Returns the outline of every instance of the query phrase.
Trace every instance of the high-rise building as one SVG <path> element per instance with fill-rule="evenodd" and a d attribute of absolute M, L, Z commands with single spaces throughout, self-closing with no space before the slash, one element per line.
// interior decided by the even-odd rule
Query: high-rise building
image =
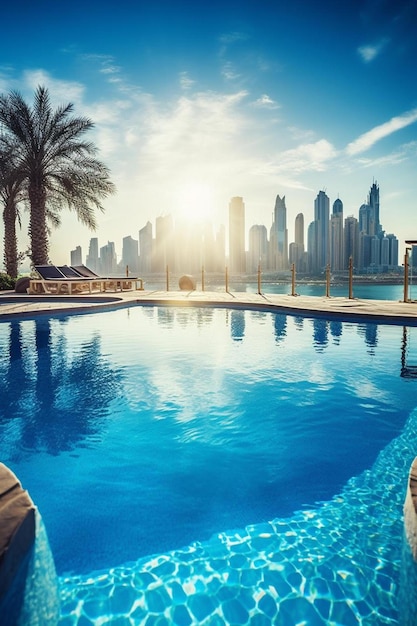
<path fill-rule="evenodd" d="M 267 261 L 268 242 L 267 237 L 267 228 L 263 225 L 253 225 L 249 231 L 249 242 L 248 259 L 247 270 L 250 274 L 257 272 L 259 264 L 263 270 L 265 269 Z"/>
<path fill-rule="evenodd" d="M 173 222 L 171 214 L 166 216 L 161 216 L 156 218 L 155 238 L 154 246 L 153 271 L 160 273 L 165 272 L 167 267 L 169 271 L 174 272 L 176 271 L 174 242 L 175 242 Z"/>
<path fill-rule="evenodd" d="M 343 204 L 342 202 L 338 197 L 333 204 L 333 210 L 330 219 L 330 267 L 332 271 L 341 271 L 345 269 L 344 264 L 344 251 L 343 228 Z"/>
<path fill-rule="evenodd" d="M 139 252 L 138 241 L 133 239 L 131 236 L 125 236 L 122 241 L 122 268 L 124 272 L 127 267 L 130 274 L 137 274 L 139 267 Z"/>
<path fill-rule="evenodd" d="M 349 260 L 352 256 L 353 267 L 357 267 L 358 260 L 359 238 L 359 233 L 358 220 L 353 216 L 349 216 L 345 219 L 344 234 L 344 240 L 345 262 L 344 264 L 347 269 L 349 266 Z"/>
<path fill-rule="evenodd" d="M 386 237 L 389 241 L 389 267 L 394 268 L 398 266 L 399 247 L 399 243 L 397 237 L 393 234 L 387 234 Z"/>
<path fill-rule="evenodd" d="M 315 221 L 313 221 L 308 225 L 307 236 L 307 270 L 310 274 L 314 273 L 316 265 L 316 227 L 317 225 Z"/>
<path fill-rule="evenodd" d="M 213 225 L 210 221 L 203 224 L 202 235 L 202 255 L 201 264 L 205 271 L 210 272 L 216 272 L 216 245 Z"/>
<path fill-rule="evenodd" d="M 368 203 L 371 208 L 375 232 L 369 234 L 374 234 L 380 236 L 382 229 L 380 222 L 380 210 L 379 191 L 379 187 L 377 183 L 373 182 L 369 192 Z"/>
<path fill-rule="evenodd" d="M 226 263 L 226 230 L 224 225 L 220 225 L 215 235 L 215 265 L 214 272 L 224 272 Z"/>
<path fill-rule="evenodd" d="M 297 245 L 301 245 L 304 249 L 304 217 L 303 213 L 298 213 L 295 219 L 295 242 Z"/>
<path fill-rule="evenodd" d="M 100 275 L 108 276 L 117 273 L 117 259 L 114 242 L 108 242 L 106 245 L 100 248 L 99 271 Z"/>
<path fill-rule="evenodd" d="M 297 271 L 305 272 L 306 268 L 305 265 L 306 265 L 304 257 L 305 250 L 304 241 L 304 216 L 302 213 L 298 213 L 295 219 L 295 228 L 294 233 L 295 237 L 295 241 L 289 245 L 289 261 L 290 265 L 294 264 Z"/>
<path fill-rule="evenodd" d="M 315 252 L 313 258 L 314 265 L 312 269 L 315 274 L 323 272 L 329 262 L 329 253 L 330 249 L 329 242 L 329 199 L 324 191 L 320 191 L 317 196 L 314 203 L 314 220 L 316 224 L 315 231 Z"/>
<path fill-rule="evenodd" d="M 233 197 L 229 204 L 229 266 L 231 274 L 240 274 L 245 273 L 246 269 L 245 234 L 245 206 L 242 197 Z"/>
<path fill-rule="evenodd" d="M 86 264 L 88 268 L 95 272 L 99 272 L 99 251 L 98 238 L 95 237 L 90 239 L 89 250 L 86 259 Z"/>
<path fill-rule="evenodd" d="M 286 216 L 286 211 L 285 196 L 282 198 L 277 194 L 274 210 L 274 220 L 271 228 L 270 245 L 270 259 L 271 269 L 280 271 L 288 269 L 288 234 Z"/>
<path fill-rule="evenodd" d="M 152 224 L 148 221 L 144 227 L 139 230 L 139 270 L 141 273 L 148 274 L 152 272 L 152 259 L 153 241 Z"/>
<path fill-rule="evenodd" d="M 75 249 L 70 252 L 70 261 L 71 266 L 83 265 L 82 264 L 82 250 L 80 246 L 77 246 Z"/>

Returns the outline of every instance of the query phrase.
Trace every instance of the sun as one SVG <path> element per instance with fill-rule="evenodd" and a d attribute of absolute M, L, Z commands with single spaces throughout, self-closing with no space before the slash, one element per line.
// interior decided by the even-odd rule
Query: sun
<path fill-rule="evenodd" d="M 212 203 L 212 192 L 210 186 L 205 183 L 197 181 L 186 183 L 179 188 L 177 204 L 179 216 L 193 222 L 203 222 L 207 220 L 212 213 L 213 208 Z"/>

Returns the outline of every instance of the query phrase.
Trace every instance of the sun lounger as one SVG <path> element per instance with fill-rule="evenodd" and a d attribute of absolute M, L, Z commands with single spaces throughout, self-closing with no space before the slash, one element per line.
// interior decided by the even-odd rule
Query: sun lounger
<path fill-rule="evenodd" d="M 64 266 L 46 265 L 34 267 L 40 278 L 31 278 L 28 292 L 32 294 L 46 293 L 59 295 L 60 294 L 71 294 L 86 292 L 91 293 L 95 291 L 103 292 L 108 291 L 120 291 L 136 289 L 143 289 L 143 282 L 141 278 L 132 277 L 103 277 L 99 276 L 84 266 Z"/>
<path fill-rule="evenodd" d="M 78 265 L 76 266 L 71 266 L 71 269 L 78 273 L 78 274 L 87 278 L 96 278 L 106 282 L 112 286 L 116 285 L 115 291 L 119 289 L 122 291 L 128 289 L 144 290 L 143 279 L 139 277 L 132 277 L 128 276 L 124 277 L 120 276 L 108 276 L 106 277 L 100 276 L 84 265 Z"/>
<path fill-rule="evenodd" d="M 92 293 L 93 288 L 101 290 L 101 285 L 95 285 L 92 279 L 85 278 L 73 271 L 67 266 L 58 267 L 53 265 L 34 266 L 40 278 L 30 279 L 29 293 L 34 294 L 38 293 L 61 294 L 71 294 L 85 292 Z M 100 281 L 94 281 L 97 283 Z"/>

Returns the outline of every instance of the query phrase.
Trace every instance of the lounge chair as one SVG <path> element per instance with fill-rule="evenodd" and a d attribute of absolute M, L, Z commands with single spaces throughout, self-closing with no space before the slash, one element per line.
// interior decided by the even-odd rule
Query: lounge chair
<path fill-rule="evenodd" d="M 128 276 L 124 277 L 120 276 L 108 276 L 106 277 L 100 276 L 84 265 L 77 265 L 70 268 L 80 275 L 86 278 L 95 278 L 104 281 L 112 287 L 116 285 L 115 289 L 117 292 L 118 288 L 122 291 L 126 289 L 130 289 L 143 290 L 143 279 L 139 277 L 132 277 Z"/>
<path fill-rule="evenodd" d="M 84 266 L 66 266 L 45 265 L 41 266 L 35 266 L 35 269 L 41 278 L 30 279 L 29 293 L 33 294 L 46 293 L 59 295 L 63 293 L 71 295 L 75 293 L 99 291 L 99 292 L 112 291 L 121 291 L 135 288 L 138 289 L 143 289 L 143 282 L 141 278 L 131 277 L 101 277 L 96 274 Z"/>
<path fill-rule="evenodd" d="M 42 265 L 44 266 L 35 266 L 35 270 L 41 278 L 30 279 L 29 294 L 44 293 L 57 294 L 66 293 L 70 295 L 74 293 L 79 293 L 85 291 L 92 292 L 93 288 L 97 288 L 97 285 L 100 281 L 93 281 L 93 279 L 84 277 L 67 266 Z M 101 292 L 101 283 L 98 287 Z"/>

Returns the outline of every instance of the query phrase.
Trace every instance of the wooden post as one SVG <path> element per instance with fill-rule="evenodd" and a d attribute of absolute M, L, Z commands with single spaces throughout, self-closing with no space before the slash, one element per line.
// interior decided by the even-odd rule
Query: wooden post
<path fill-rule="evenodd" d="M 409 302 L 409 297 L 408 293 L 409 289 L 409 264 L 408 253 L 408 249 L 407 247 L 405 252 L 404 259 L 404 302 Z"/>
<path fill-rule="evenodd" d="M 126 265 L 126 275 L 127 279 L 129 275 L 129 267 L 130 266 Z"/>
<path fill-rule="evenodd" d="M 258 294 L 260 295 L 262 294 L 261 287 L 261 266 L 259 262 L 258 267 Z"/>
<path fill-rule="evenodd" d="M 327 264 L 326 269 L 326 297 L 330 297 L 330 266 L 331 265 Z"/>
<path fill-rule="evenodd" d="M 295 288 L 295 263 L 292 263 L 291 269 L 292 279 L 292 286 L 291 295 L 294 296 L 296 295 Z"/>

